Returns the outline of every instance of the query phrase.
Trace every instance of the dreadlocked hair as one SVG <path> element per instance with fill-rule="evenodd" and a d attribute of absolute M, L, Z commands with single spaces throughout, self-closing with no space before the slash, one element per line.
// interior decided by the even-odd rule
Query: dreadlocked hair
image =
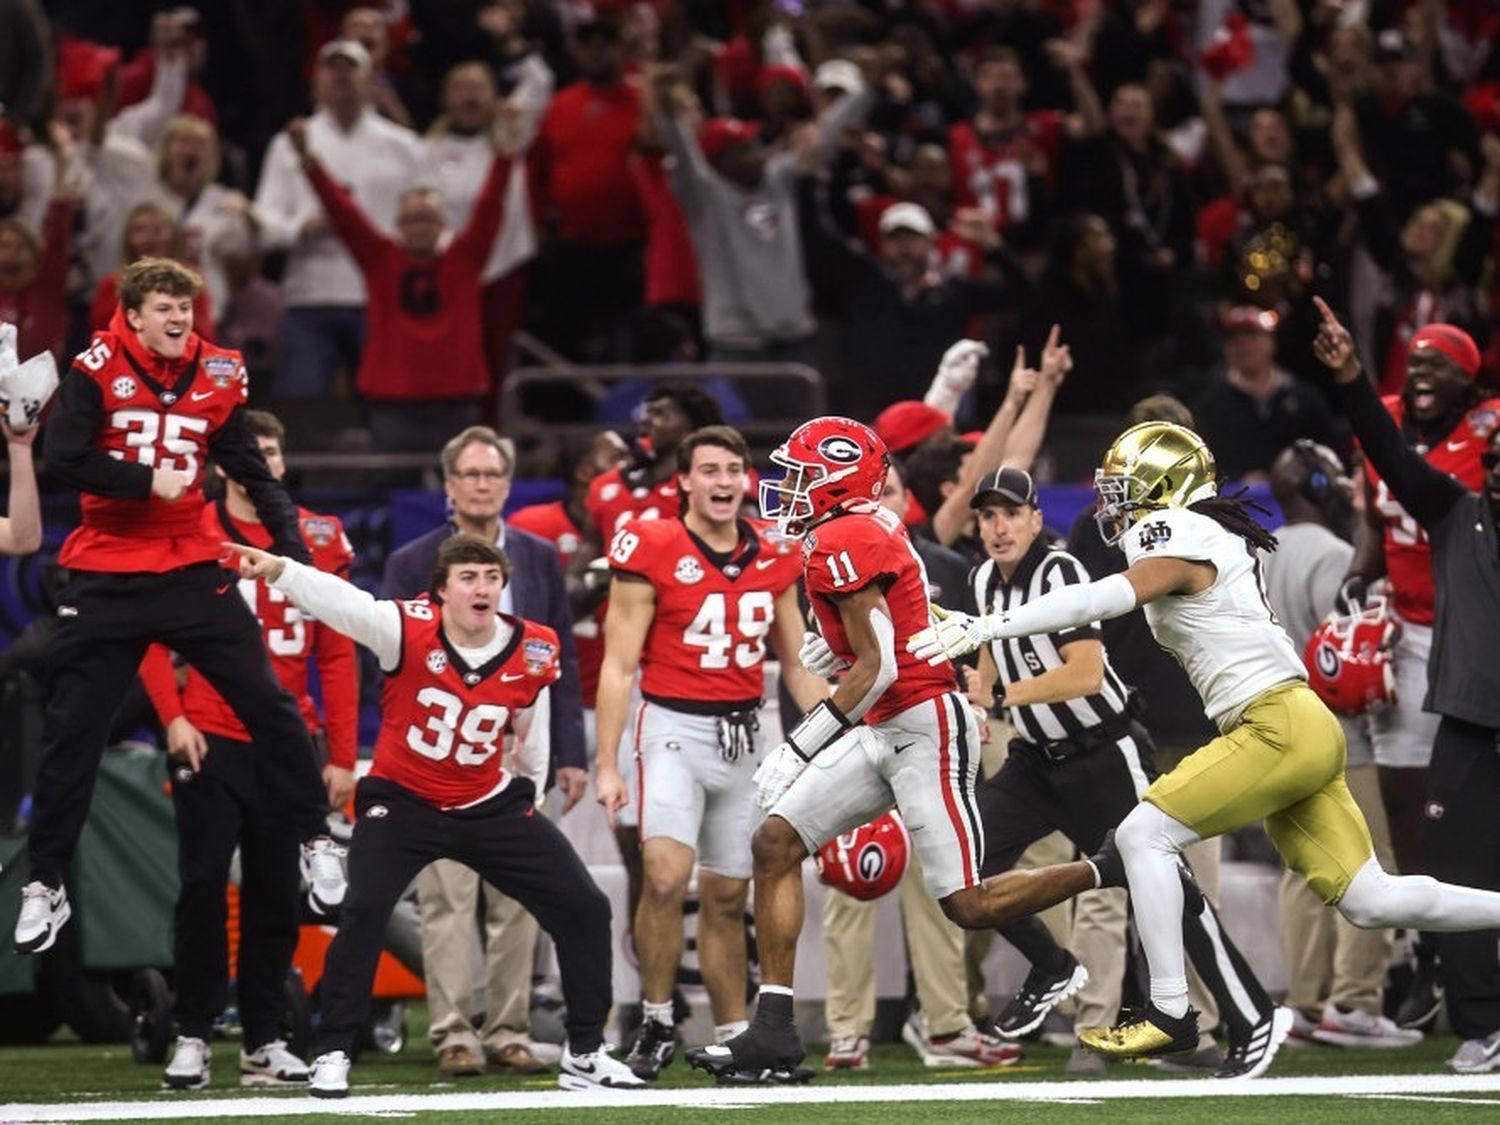
<path fill-rule="evenodd" d="M 1250 514 L 1252 510 L 1269 517 L 1271 511 L 1248 497 L 1248 489 L 1243 487 L 1231 495 L 1208 498 L 1189 505 L 1189 510 L 1212 519 L 1230 532 L 1241 537 L 1254 548 L 1268 552 L 1276 551 L 1279 544 L 1278 538 Z"/>

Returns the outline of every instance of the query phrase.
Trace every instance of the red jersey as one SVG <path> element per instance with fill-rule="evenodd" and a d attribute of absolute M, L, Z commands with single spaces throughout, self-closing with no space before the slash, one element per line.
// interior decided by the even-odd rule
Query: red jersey
<path fill-rule="evenodd" d="M 956 678 L 951 662 L 933 666 L 906 651 L 907 640 L 930 624 L 925 570 L 900 519 L 884 508 L 843 514 L 818 525 L 803 538 L 803 562 L 808 594 L 823 637 L 836 654 L 851 662 L 854 656 L 834 599 L 861 590 L 873 582 L 881 584 L 894 626 L 898 676 L 862 718 L 872 725 L 955 688 Z"/>
<path fill-rule="evenodd" d="M 582 545 L 584 531 L 574 523 L 562 501 L 533 505 L 521 509 L 506 517 L 506 524 L 537 535 L 553 543 L 557 550 L 561 564 L 565 570 Z M 604 647 L 602 629 L 605 607 L 602 603 L 591 616 L 575 621 L 574 630 L 582 703 L 585 708 L 594 709 Z"/>
<path fill-rule="evenodd" d="M 556 215 L 559 235 L 565 240 L 597 244 L 616 244 L 640 240 L 645 233 L 645 221 L 630 167 L 640 116 L 640 94 L 636 87 L 622 81 L 602 88 L 580 80 L 562 89 L 553 97 L 542 120 L 533 152 L 542 205 Z"/>
<path fill-rule="evenodd" d="M 386 676 L 382 699 L 382 723 L 369 776 L 393 782 L 441 809 L 472 805 L 500 791 L 514 776 L 506 767 L 501 745 L 516 712 L 533 706 L 542 690 L 557 681 L 560 673 L 558 640 L 554 631 L 525 619 L 498 615 L 513 631 L 509 643 L 482 667 L 470 669 L 442 631 L 440 610 L 424 599 L 396 602 L 401 611 L 402 639 L 400 664 Z"/>
<path fill-rule="evenodd" d="M 1019 127 L 992 148 L 969 121 L 960 122 L 950 127 L 949 146 L 955 204 L 959 207 L 981 207 L 994 218 L 1001 231 L 1031 218 L 1032 208 L 1028 192 L 1027 156 L 1030 149 L 1038 149 L 1045 156 L 1049 180 L 1055 169 L 1063 136 L 1064 116 L 1056 110 L 1041 110 L 1025 114 Z"/>
<path fill-rule="evenodd" d="M 1384 524 L 1384 550 L 1387 576 L 1392 587 L 1395 610 L 1408 621 L 1426 625 L 1433 623 L 1435 593 L 1431 567 L 1429 539 L 1423 529 L 1405 512 L 1367 459 L 1365 470 L 1376 510 Z M 1491 433 L 1500 422 L 1500 398 L 1487 398 L 1472 408 L 1442 440 L 1429 450 L 1407 435 L 1414 449 L 1422 453 L 1429 464 L 1451 476 L 1473 492 L 1482 489 L 1485 472 L 1479 460 Z M 1398 425 L 1402 426 L 1404 408 L 1400 395 L 1390 395 L 1381 400 Z"/>
<path fill-rule="evenodd" d="M 647 580 L 656 592 L 655 613 L 640 657 L 642 696 L 680 710 L 723 712 L 757 706 L 763 695 L 763 660 L 776 597 L 796 582 L 800 569 L 790 544 L 769 538 L 763 528 L 741 519 L 739 546 L 727 555 L 712 551 L 677 518 L 630 521 L 614 538 L 608 555 L 613 572 Z"/>
<path fill-rule="evenodd" d="M 150 473 L 141 473 L 142 495 L 135 498 L 99 494 L 85 488 L 81 496 L 82 524 L 65 541 L 58 561 L 67 568 L 89 571 L 162 573 L 183 566 L 214 560 L 223 553 L 216 538 L 204 532 L 202 483 L 205 463 L 216 435 L 247 397 L 247 378 L 239 352 L 217 347 L 191 335 L 182 361 L 167 361 L 148 352 L 117 310 L 109 331 L 95 333 L 90 347 L 78 356 L 59 393 L 66 410 L 90 409 L 102 415 L 91 439 L 92 450 L 143 469 L 170 469 L 188 474 L 192 483 L 184 496 L 171 504 L 150 495 Z M 84 380 L 93 387 L 68 388 L 70 380 Z"/>
<path fill-rule="evenodd" d="M 627 478 L 625 469 L 617 467 L 594 477 L 585 500 L 585 508 L 598 531 L 602 542 L 610 543 L 618 531 L 632 519 L 651 519 L 677 517 L 682 511 L 677 472 L 658 485 L 634 484 Z M 754 469 L 747 468 L 745 497 L 754 500 L 758 492 L 758 476 Z"/>
<path fill-rule="evenodd" d="M 261 580 L 240 579 L 239 590 L 259 622 L 276 678 L 294 697 L 311 732 L 326 728 L 331 764 L 353 770 L 358 750 L 358 670 L 354 641 L 304 615 L 283 593 Z M 180 695 L 166 647 L 152 645 L 141 668 L 141 676 L 163 725 L 183 715 L 198 729 L 240 741 L 249 741 L 249 734 L 231 708 L 196 669 L 191 669 Z M 300 531 L 318 569 L 347 578 L 354 554 L 338 518 L 298 509 Z M 269 550 L 273 537 L 262 523 L 234 520 L 221 502 L 203 509 L 204 531 L 218 541 L 231 540 Z M 321 724 L 309 690 L 309 659 L 315 657 L 326 716 Z"/>

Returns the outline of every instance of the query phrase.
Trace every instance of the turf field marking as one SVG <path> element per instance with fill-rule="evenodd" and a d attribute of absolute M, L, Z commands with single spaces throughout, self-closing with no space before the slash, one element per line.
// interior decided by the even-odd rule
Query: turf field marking
<path fill-rule="evenodd" d="M 932 1100 L 934 1089 L 930 1084 L 870 1085 L 813 1085 L 797 1087 L 715 1087 L 656 1089 L 635 1092 L 509 1091 L 485 1093 L 361 1094 L 340 1100 L 324 1100 L 303 1096 L 181 1097 L 144 1101 L 119 1101 L 82 1104 L 0 1104 L 0 1121 L 41 1123 L 129 1119 L 135 1121 L 230 1117 L 302 1117 L 313 1113 L 358 1116 L 417 1113 L 625 1107 L 629 1106 L 719 1109 L 761 1105 L 850 1104 Z M 943 1087 L 941 1098 L 950 1102 L 1097 1102 L 1120 1099 L 1183 1099 L 1217 1097 L 1331 1096 L 1358 1097 L 1448 1096 L 1464 1094 L 1500 1095 L 1500 1075 L 1464 1076 L 1429 1074 L 1269 1078 L 1241 1082 L 1200 1079 L 1152 1079 L 975 1083 Z"/>
<path fill-rule="evenodd" d="M 1484 1105 L 1500 1105 L 1500 1099 L 1448 1097 L 1433 1095 L 1383 1094 L 1359 1094 L 1350 1096 L 1359 1100 L 1400 1101 L 1444 1103 L 1479 1106 Z"/>

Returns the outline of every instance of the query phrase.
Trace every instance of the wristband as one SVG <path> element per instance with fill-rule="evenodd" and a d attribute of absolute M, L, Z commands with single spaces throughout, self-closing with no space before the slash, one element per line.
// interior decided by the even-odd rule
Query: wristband
<path fill-rule="evenodd" d="M 785 742 L 804 762 L 808 762 L 821 750 L 840 736 L 853 725 L 848 719 L 833 703 L 831 699 L 825 699 L 805 715 L 795 728 L 785 736 Z"/>

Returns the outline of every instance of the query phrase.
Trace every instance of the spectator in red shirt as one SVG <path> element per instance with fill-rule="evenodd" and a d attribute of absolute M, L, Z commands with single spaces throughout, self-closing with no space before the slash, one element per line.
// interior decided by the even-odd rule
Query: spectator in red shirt
<path fill-rule="evenodd" d="M 76 206 L 73 198 L 55 194 L 45 214 L 42 239 L 20 218 L 0 218 L 0 321 L 16 325 L 19 336 L 19 354 L 28 357 L 46 349 L 61 357 L 67 329 L 67 276 Z"/>
<path fill-rule="evenodd" d="M 376 447 L 385 451 L 430 450 L 440 436 L 478 422 L 480 397 L 493 389 L 485 357 L 480 319 L 481 276 L 503 216 L 504 192 L 512 168 L 509 154 L 499 149 L 468 223 L 446 247 L 442 245 L 447 222 L 440 196 L 431 188 L 413 188 L 399 196 L 396 226 L 400 236 L 394 240 L 379 230 L 345 188 L 335 182 L 309 150 L 306 121 L 296 120 L 286 132 L 333 227 L 361 269 L 367 294 L 366 342 L 355 386 L 367 403 Z"/>
<path fill-rule="evenodd" d="M 581 26 L 576 33 L 573 56 L 582 79 L 560 90 L 548 108 L 533 152 L 540 204 L 556 235 L 540 264 L 540 296 L 545 313 L 538 329 L 548 342 L 580 360 L 605 361 L 618 351 L 613 339 L 623 319 L 642 302 L 642 242 L 647 227 L 630 166 L 641 115 L 638 87 L 622 80 L 625 53 L 615 23 L 603 19 Z"/>
<path fill-rule="evenodd" d="M 144 202 L 131 209 L 126 219 L 122 248 L 122 260 L 126 266 L 146 257 L 181 260 L 180 229 L 171 212 L 157 202 Z M 118 305 L 118 285 L 121 271 L 117 270 L 105 277 L 98 286 L 90 311 L 91 328 L 95 331 L 107 330 Z M 213 341 L 217 339 L 209 292 L 204 287 L 193 297 L 195 331 L 204 340 Z"/>

